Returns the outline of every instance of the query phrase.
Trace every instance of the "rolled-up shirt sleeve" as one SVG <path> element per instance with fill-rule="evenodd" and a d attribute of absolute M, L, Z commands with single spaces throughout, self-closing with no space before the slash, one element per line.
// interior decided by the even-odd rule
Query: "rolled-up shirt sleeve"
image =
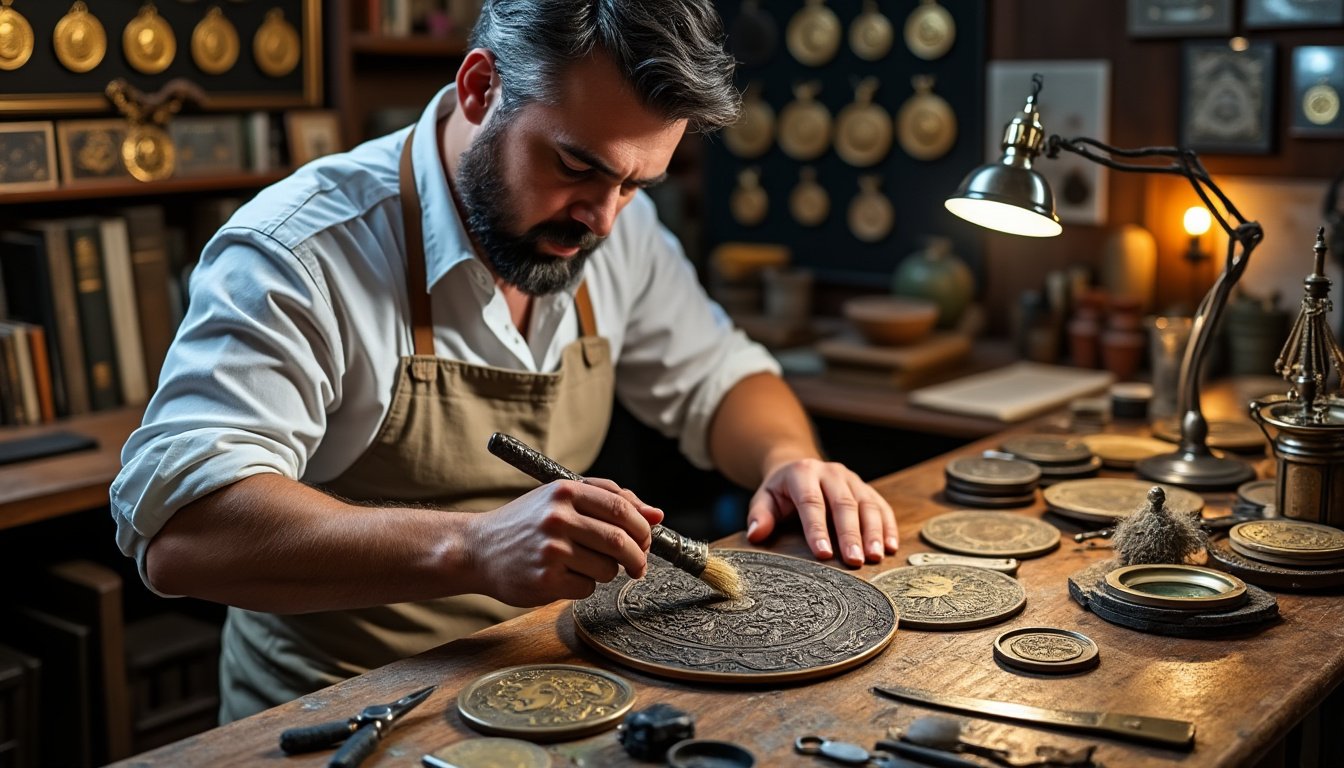
<path fill-rule="evenodd" d="M 111 510 L 117 526 L 117 542 L 124 554 L 134 557 L 147 585 L 144 556 L 149 541 L 180 507 L 243 478 L 268 472 L 298 479 L 326 429 L 326 414 L 338 399 L 342 370 L 338 326 L 315 263 L 302 244 L 291 250 L 255 229 L 225 228 L 208 245 L 191 277 L 189 308 L 164 363 L 157 390 L 148 405 L 142 426 L 133 433 L 122 451 L 122 469 L 111 487 Z"/>
<path fill-rule="evenodd" d="M 640 420 L 677 439 L 680 451 L 696 466 L 707 469 L 713 466 L 708 445 L 709 429 L 716 410 L 726 393 L 746 376 L 762 372 L 779 373 L 779 364 L 765 349 L 737 329 L 719 305 L 709 299 L 675 236 L 657 222 L 647 198 L 636 203 L 647 205 L 653 222 L 643 248 L 632 249 L 630 270 L 643 279 L 631 295 L 632 302 L 617 371 L 617 394 L 623 404 Z"/>

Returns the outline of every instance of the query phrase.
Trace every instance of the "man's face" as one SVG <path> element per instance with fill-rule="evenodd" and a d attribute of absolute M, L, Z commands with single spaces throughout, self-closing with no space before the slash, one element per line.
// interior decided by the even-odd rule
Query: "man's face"
<path fill-rule="evenodd" d="M 608 59 L 596 55 L 572 65 L 561 77 L 552 104 L 530 103 L 503 118 L 492 110 L 471 145 L 462 153 L 457 173 L 457 190 L 466 213 L 466 225 L 498 276 L 529 295 L 543 295 L 567 288 L 581 273 L 585 260 L 611 232 L 616 216 L 639 190 L 661 180 L 685 128 L 685 121 L 669 121 L 643 106 Z"/>

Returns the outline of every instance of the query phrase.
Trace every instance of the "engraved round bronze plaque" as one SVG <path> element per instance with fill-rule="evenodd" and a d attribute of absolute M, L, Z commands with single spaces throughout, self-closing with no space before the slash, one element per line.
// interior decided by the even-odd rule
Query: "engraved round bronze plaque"
<path fill-rule="evenodd" d="M 262 72 L 272 77 L 282 77 L 290 73 L 298 63 L 301 55 L 299 33 L 284 17 L 282 9 L 274 8 L 267 12 L 264 22 L 258 29 L 253 40 L 253 50 L 255 62 Z"/>
<path fill-rule="evenodd" d="M 194 29 L 191 40 L 191 49 L 194 61 L 199 68 L 208 74 L 221 74 L 232 68 L 238 58 L 240 49 L 240 41 L 235 27 L 224 15 L 219 5 L 211 8 Z"/>
<path fill-rule="evenodd" d="M 1137 461 L 1154 456 L 1170 453 L 1172 449 L 1171 444 L 1154 438 L 1115 434 L 1092 434 L 1081 438 L 1085 445 L 1109 468 L 1125 470 L 1133 469 Z"/>
<path fill-rule="evenodd" d="M 1058 529 L 1038 519 L 1005 513 L 967 511 L 938 515 L 925 522 L 920 532 L 922 538 L 935 547 L 954 553 L 985 556 L 1027 558 L 1042 555 L 1055 549 L 1059 545 L 1060 533 Z"/>
<path fill-rule="evenodd" d="M 630 683 L 619 676 L 601 669 L 565 664 L 538 664 L 512 667 L 484 675 L 469 683 L 458 696 L 457 705 L 460 715 L 476 730 L 490 734 L 523 737 L 532 741 L 566 740 L 593 734 L 616 726 L 634 703 L 635 693 Z"/>
<path fill-rule="evenodd" d="M 1251 558 L 1233 550 L 1228 539 L 1215 539 L 1208 544 L 1208 551 L 1211 561 L 1220 568 L 1252 584 L 1272 589 L 1297 590 L 1331 589 L 1344 586 L 1344 567 L 1313 567 L 1273 564 Z"/>
<path fill-rule="evenodd" d="M 946 54 L 955 40 L 956 27 L 953 19 L 949 12 L 934 0 L 921 0 L 921 4 L 907 17 L 904 29 L 904 39 L 911 53 L 924 60 L 936 60 Z"/>
<path fill-rule="evenodd" d="M 894 33 L 890 20 L 881 13 L 876 0 L 865 0 L 863 12 L 850 24 L 849 39 L 851 49 L 858 57 L 867 61 L 877 61 L 886 56 L 891 49 L 894 39 Z"/>
<path fill-rule="evenodd" d="M 1099 661 L 1099 650 L 1095 642 L 1081 633 L 1058 628 L 1044 627 L 1023 627 L 1004 632 L 995 639 L 993 648 L 995 658 L 1005 665 L 1026 671 L 1059 674 L 1075 672 L 1095 667 Z"/>
<path fill-rule="evenodd" d="M 1156 485 L 1162 487 L 1166 494 L 1165 507 L 1169 512 L 1198 516 L 1205 506 L 1203 498 L 1196 493 L 1176 487 L 1138 480 L 1102 478 L 1092 478 L 1058 483 L 1044 490 L 1043 497 L 1049 509 L 1063 516 L 1088 522 L 1112 523 L 1137 511 L 1147 503 L 1147 492 Z"/>
<path fill-rule="evenodd" d="M 871 243 L 880 241 L 890 234 L 895 222 L 895 210 L 892 203 L 880 192 L 881 176 L 875 174 L 859 176 L 859 185 L 862 191 L 852 199 L 848 210 L 847 221 L 851 233 L 861 241 Z"/>
<path fill-rule="evenodd" d="M 59 61 L 72 72 L 81 73 L 90 71 L 102 61 L 107 50 L 107 39 L 105 29 L 97 17 L 90 13 L 82 0 L 77 0 L 66 14 L 57 22 L 53 34 L 53 46 Z"/>
<path fill-rule="evenodd" d="M 1014 488 L 1030 486 L 1038 481 L 1041 475 L 1039 467 L 1029 462 L 1012 459 L 977 457 L 958 457 L 950 461 L 945 468 L 946 475 L 970 486 L 1002 486 Z"/>
<path fill-rule="evenodd" d="M 871 582 L 890 597 L 900 612 L 902 625 L 912 629 L 946 630 L 970 628 L 993 624 L 1017 614 L 1025 607 L 1026 597 L 1022 585 L 1011 577 L 988 569 L 956 565 L 927 565 L 898 568 L 878 574 Z"/>
<path fill-rule="evenodd" d="M 526 741 L 508 738 L 473 738 L 458 742 L 433 752 L 432 756 L 445 763 L 460 768 L 549 768 L 552 763 L 549 753 L 544 749 Z"/>
<path fill-rule="evenodd" d="M 792 17 L 786 29 L 786 44 L 788 49 L 800 63 L 815 67 L 828 63 L 837 53 L 842 38 L 842 26 L 834 12 L 825 5 L 825 0 L 806 0 L 806 5 Z"/>
<path fill-rule="evenodd" d="M 636 582 L 623 574 L 608 584 L 599 584 L 593 595 L 572 605 L 577 634 L 597 650 L 631 667 L 672 678 L 729 683 L 812 679 L 836 673 L 870 660 L 889 643 L 897 627 L 897 610 L 886 594 L 858 577 L 816 561 L 759 551 L 714 549 L 714 553 L 727 559 L 742 575 L 748 589 L 743 599 L 725 599 L 701 581 L 651 556 L 648 575 Z"/>
<path fill-rule="evenodd" d="M 29 60 L 34 50 L 35 42 L 34 32 L 27 18 L 10 7 L 10 0 L 5 0 L 0 8 L 0 70 L 12 71 L 20 68 Z"/>
<path fill-rule="evenodd" d="M 1276 503 L 1276 479 L 1270 479 L 1250 481 L 1239 486 L 1237 490 L 1238 499 L 1257 508 L 1262 508 Z"/>
<path fill-rule="evenodd" d="M 1229 540 L 1233 549 L 1246 556 L 1271 562 L 1292 565 L 1336 565 L 1344 562 L 1344 531 L 1330 526 L 1284 518 L 1239 523 L 1229 530 Z"/>
<path fill-rule="evenodd" d="M 172 62 L 176 53 L 176 40 L 171 26 L 159 15 L 153 3 L 146 3 L 123 30 L 123 51 L 129 63 L 138 71 L 145 74 L 157 74 L 165 70 Z"/>
<path fill-rule="evenodd" d="M 934 78 L 927 75 L 919 75 L 912 79 L 916 92 L 899 109 L 896 120 L 897 134 L 902 147 L 912 158 L 928 161 L 940 158 L 953 147 L 957 134 L 957 123 L 954 112 L 946 100 L 932 92 Z"/>
<path fill-rule="evenodd" d="M 815 82 L 795 86 L 795 100 L 785 105 L 779 116 L 777 141 L 782 151 L 790 158 L 801 161 L 814 160 L 825 153 L 830 144 L 832 131 L 832 117 L 826 106 L 815 99 L 820 87 Z"/>
<path fill-rule="evenodd" d="M 160 126 L 144 123 L 131 125 L 121 147 L 122 160 L 132 176 L 141 181 L 155 181 L 170 177 L 175 169 L 176 150 L 170 136 Z"/>
<path fill-rule="evenodd" d="M 1246 420 L 1221 420 L 1207 419 L 1208 432 L 1206 443 L 1208 447 L 1234 451 L 1247 451 L 1262 450 L 1265 445 L 1265 438 L 1253 422 Z M 1172 443 L 1179 443 L 1181 438 L 1179 421 L 1173 417 L 1154 422 L 1151 427 L 1153 437 Z"/>
<path fill-rule="evenodd" d="M 817 180 L 815 168 L 805 165 L 800 171 L 800 180 L 790 193 L 789 202 L 789 210 L 795 220 L 800 224 L 811 227 L 820 226 L 826 219 L 830 210 L 829 197 L 825 189 Z"/>
<path fill-rule="evenodd" d="M 774 142 L 775 130 L 775 115 L 773 109 L 759 94 L 757 88 L 749 88 L 743 100 L 740 116 L 737 122 L 724 129 L 723 136 L 725 147 L 736 156 L 748 159 L 756 158 L 766 153 Z"/>
<path fill-rule="evenodd" d="M 1040 465 L 1071 465 L 1089 461 L 1093 456 L 1091 450 L 1080 440 L 1072 437 L 1053 435 L 1022 435 L 1005 439 L 1000 446 L 1001 451 L 1012 454 L 1017 458 Z"/>

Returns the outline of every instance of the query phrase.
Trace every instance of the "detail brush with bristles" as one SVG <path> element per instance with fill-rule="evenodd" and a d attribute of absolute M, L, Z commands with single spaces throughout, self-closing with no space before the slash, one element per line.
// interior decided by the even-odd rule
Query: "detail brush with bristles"
<path fill-rule="evenodd" d="M 745 586 L 739 573 L 727 560 L 710 552 L 707 543 L 690 539 L 659 524 L 652 526 L 650 552 L 666 560 L 675 567 L 698 578 L 717 591 L 731 598 L 739 598 L 745 594 Z M 513 437 L 497 432 L 490 437 L 487 448 L 490 452 L 541 483 L 547 483 L 562 479 L 583 482 L 584 478 Z"/>

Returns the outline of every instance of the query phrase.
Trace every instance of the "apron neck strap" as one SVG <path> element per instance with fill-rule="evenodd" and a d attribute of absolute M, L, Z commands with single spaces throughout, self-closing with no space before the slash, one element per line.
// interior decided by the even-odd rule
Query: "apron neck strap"
<path fill-rule="evenodd" d="M 399 187 L 406 246 L 406 276 L 411 318 L 414 352 L 417 356 L 434 356 L 433 323 L 423 244 L 422 213 L 412 165 L 412 148 L 415 132 L 413 127 L 404 144 L 400 160 Z M 598 335 L 593 307 L 585 280 L 576 289 L 575 302 L 582 337 L 594 337 Z"/>

